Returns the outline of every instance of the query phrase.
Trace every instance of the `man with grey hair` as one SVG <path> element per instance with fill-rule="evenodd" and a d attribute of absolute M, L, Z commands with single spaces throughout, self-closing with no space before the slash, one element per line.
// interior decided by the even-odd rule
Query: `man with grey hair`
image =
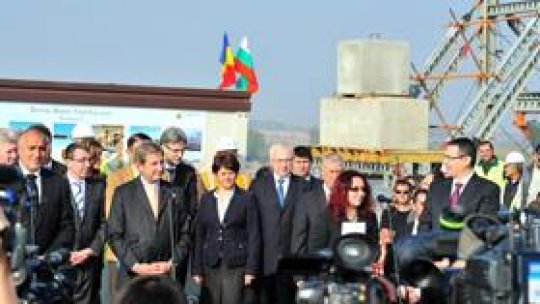
<path fill-rule="evenodd" d="M 116 188 L 113 198 L 112 207 L 108 221 L 108 237 L 109 243 L 120 264 L 118 281 L 119 287 L 133 277 L 152 275 L 168 275 L 183 282 L 177 269 L 178 264 L 186 259 L 189 251 L 189 233 L 186 208 L 180 190 L 161 178 L 163 173 L 163 161 L 162 150 L 158 144 L 150 142 L 143 142 L 135 150 L 133 160 L 140 174 L 138 177 Z"/>
<path fill-rule="evenodd" d="M 9 129 L 0 129 L 0 165 L 5 165 L 9 166 L 17 164 L 17 136 L 15 132 Z"/>
<path fill-rule="evenodd" d="M 160 144 L 163 151 L 164 159 L 164 179 L 168 181 L 174 186 L 178 186 L 182 188 L 184 197 L 184 201 L 188 207 L 190 217 L 194 218 L 196 213 L 197 201 L 197 179 L 196 170 L 190 165 L 183 161 L 183 157 L 188 145 L 188 141 L 187 136 L 181 128 L 177 127 L 170 127 L 164 130 L 160 138 Z"/>
<path fill-rule="evenodd" d="M 343 159 L 338 155 L 333 153 L 324 157 L 322 164 L 322 176 L 323 182 L 322 186 L 315 188 L 303 195 L 294 216 L 293 224 L 292 243 L 292 254 L 299 254 L 312 253 L 324 248 L 330 248 L 332 245 L 331 213 L 328 207 L 331 190 L 337 178 L 343 169 Z"/>
<path fill-rule="evenodd" d="M 267 174 L 261 174 L 255 179 L 250 188 L 260 216 L 261 225 L 263 261 L 263 275 L 259 283 L 260 303 L 294 303 L 294 285 L 291 277 L 277 274 L 277 266 L 279 257 L 290 254 L 292 223 L 297 205 L 304 191 L 305 185 L 303 180 L 291 174 L 293 153 L 291 147 L 280 144 L 274 144 L 269 148 L 270 168 Z"/>

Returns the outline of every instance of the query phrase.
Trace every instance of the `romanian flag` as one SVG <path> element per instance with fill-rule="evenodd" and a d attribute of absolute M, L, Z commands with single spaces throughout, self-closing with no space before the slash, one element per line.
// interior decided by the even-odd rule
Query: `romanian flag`
<path fill-rule="evenodd" d="M 246 36 L 242 39 L 234 61 L 235 69 L 240 75 L 240 76 L 236 83 L 236 89 L 247 91 L 253 94 L 258 91 L 259 87 L 256 75 L 253 66 L 253 59 L 250 51 L 248 47 L 248 41 Z"/>
<path fill-rule="evenodd" d="M 219 84 L 220 89 L 228 88 L 236 83 L 236 79 L 235 62 L 232 50 L 230 46 L 228 37 L 227 33 L 224 33 L 223 42 L 223 46 L 220 61 L 222 65 L 220 86 Z"/>

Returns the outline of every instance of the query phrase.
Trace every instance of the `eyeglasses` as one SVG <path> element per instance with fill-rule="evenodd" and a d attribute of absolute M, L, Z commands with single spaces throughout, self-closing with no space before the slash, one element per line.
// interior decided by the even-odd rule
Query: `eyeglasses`
<path fill-rule="evenodd" d="M 275 162 L 281 163 L 288 162 L 292 161 L 292 158 L 285 158 L 281 159 L 273 159 L 274 163 Z"/>
<path fill-rule="evenodd" d="M 356 192 L 363 191 L 366 189 L 363 187 L 350 187 L 348 190 L 351 192 Z"/>
<path fill-rule="evenodd" d="M 92 159 L 90 158 L 82 158 L 80 159 L 71 159 L 72 161 L 83 164 L 84 163 L 91 163 L 92 161 Z"/>
<path fill-rule="evenodd" d="M 409 194 L 409 191 L 404 191 L 396 190 L 395 193 L 398 194 Z"/>
<path fill-rule="evenodd" d="M 468 155 L 462 155 L 454 156 L 444 155 L 444 159 L 447 160 L 453 160 L 460 159 L 467 156 Z"/>

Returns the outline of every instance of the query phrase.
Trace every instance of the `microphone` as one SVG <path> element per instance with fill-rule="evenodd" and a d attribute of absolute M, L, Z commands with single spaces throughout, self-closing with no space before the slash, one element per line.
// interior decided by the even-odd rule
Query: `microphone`
<path fill-rule="evenodd" d="M 27 229 L 22 223 L 18 222 L 13 225 L 13 239 L 14 241 L 13 248 L 10 260 L 12 272 L 12 277 L 14 282 L 17 287 L 26 281 L 27 276 L 26 257 Z"/>
<path fill-rule="evenodd" d="M 0 201 L 7 206 L 14 206 L 18 204 L 18 196 L 16 191 L 12 189 L 9 188 L 7 189 L 0 190 Z"/>
<path fill-rule="evenodd" d="M 49 265 L 58 266 L 65 263 L 69 259 L 70 255 L 70 251 L 69 250 L 65 248 L 61 248 L 61 249 L 56 250 L 49 253 L 43 256 L 43 260 Z"/>
<path fill-rule="evenodd" d="M 376 199 L 383 208 L 383 209 L 387 209 L 389 205 L 392 201 L 392 199 L 391 198 L 386 196 L 382 194 L 378 194 L 380 195 L 377 195 Z"/>

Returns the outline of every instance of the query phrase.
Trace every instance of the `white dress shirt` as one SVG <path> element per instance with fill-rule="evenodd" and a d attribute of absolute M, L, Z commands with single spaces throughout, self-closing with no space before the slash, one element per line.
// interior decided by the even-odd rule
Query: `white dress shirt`
<path fill-rule="evenodd" d="M 286 198 L 290 182 L 290 175 L 285 175 L 287 176 L 280 177 L 274 173 L 274 177 L 276 193 L 278 191 L 279 183 L 279 179 L 283 180 L 283 194 L 284 198 Z"/>
<path fill-rule="evenodd" d="M 229 205 L 234 194 L 234 189 L 230 190 L 221 190 L 219 194 L 218 191 L 214 191 L 214 195 L 217 201 L 217 208 L 218 216 L 220 223 L 223 223 L 227 209 L 228 209 Z"/>

